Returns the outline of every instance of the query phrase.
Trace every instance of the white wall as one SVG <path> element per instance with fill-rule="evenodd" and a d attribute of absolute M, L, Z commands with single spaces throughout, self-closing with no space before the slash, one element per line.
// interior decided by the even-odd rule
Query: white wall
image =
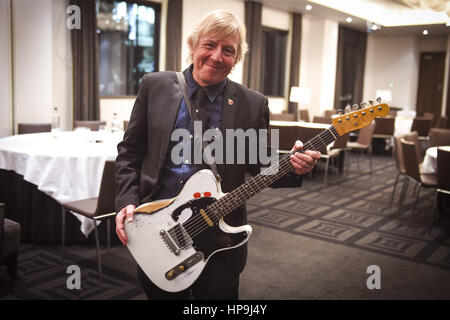
<path fill-rule="evenodd" d="M 418 45 L 415 36 L 399 37 L 378 37 L 373 35 L 369 35 L 367 44 L 366 65 L 364 80 L 363 100 L 375 99 L 376 89 L 391 90 L 392 94 L 392 100 L 389 104 L 393 106 L 397 106 L 409 110 L 415 110 L 416 106 L 417 87 L 418 81 L 419 59 Z"/>
<path fill-rule="evenodd" d="M 334 96 L 338 38 L 338 23 L 333 21 L 311 16 L 303 16 L 302 23 L 301 64 L 300 62 L 300 87 L 311 88 L 311 100 L 309 104 L 299 104 L 299 109 L 308 109 L 311 118 L 315 115 L 323 115 L 324 110 L 334 109 Z"/>
<path fill-rule="evenodd" d="M 10 70 L 10 54 L 11 50 L 10 43 L 10 22 L 9 15 L 10 9 L 8 0 L 0 0 L 0 70 L 3 70 L 0 73 L 0 137 L 8 136 L 12 134 L 12 115 Z"/>
<path fill-rule="evenodd" d="M 65 26 L 67 1 L 55 0 L 44 0 L 36 1 L 16 0 L 14 11 L 14 98 L 15 127 L 20 122 L 36 123 L 51 122 L 51 114 L 54 107 L 58 107 L 61 118 L 61 128 L 66 129 L 71 129 L 72 103 L 72 69 L 70 47 L 70 37 L 69 32 Z"/>

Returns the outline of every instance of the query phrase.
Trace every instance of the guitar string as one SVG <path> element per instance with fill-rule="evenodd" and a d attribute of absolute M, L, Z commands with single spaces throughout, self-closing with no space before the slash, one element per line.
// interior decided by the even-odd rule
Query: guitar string
<path fill-rule="evenodd" d="M 265 187 L 258 187 L 258 183 L 264 182 L 263 185 L 269 185 L 283 176 L 293 168 L 288 160 L 293 152 L 281 158 L 279 162 L 281 169 L 281 174 L 266 175 L 264 176 L 259 175 L 254 177 L 253 181 L 249 181 L 232 191 L 233 195 L 237 195 L 240 200 L 244 194 L 244 200 L 249 198 Z M 335 140 L 335 135 L 329 132 L 333 129 L 333 125 L 324 130 L 304 144 L 304 150 L 314 150 L 321 149 L 328 146 L 329 143 Z M 199 216 L 195 217 L 199 219 L 192 219 L 190 225 L 186 225 L 186 231 L 194 237 L 205 229 L 202 225 L 201 221 L 204 220 Z M 233 201 L 227 201 L 223 198 L 230 198 L 229 200 L 234 199 L 228 194 L 220 199 L 225 204 L 218 207 L 224 209 L 229 213 L 243 203 L 239 200 L 237 204 Z M 215 214 L 212 220 L 217 220 L 213 222 L 216 223 L 223 217 L 218 218 L 216 213 L 217 201 L 211 205 L 204 211 Z M 248 185 L 251 190 L 250 197 L 246 197 L 241 188 Z M 265 169 L 268 171 L 272 171 L 277 170 L 272 166 Z M 325 134 L 328 134 L 328 138 L 322 140 L 320 136 Z M 253 189 L 252 182 L 256 185 L 256 190 Z M 268 180 L 268 182 L 261 180 L 263 179 Z M 324 140 L 327 141 L 325 145 Z M 280 172 L 279 168 L 277 171 Z"/>
<path fill-rule="evenodd" d="M 210 213 L 214 216 L 208 216 L 211 220 L 215 224 L 227 214 L 234 210 L 258 192 L 277 180 L 283 176 L 293 168 L 289 161 L 287 161 L 294 152 L 290 152 L 285 156 L 280 159 L 277 163 L 281 169 L 282 173 L 279 175 L 280 169 L 278 169 L 278 173 L 271 175 L 258 175 L 218 200 L 220 200 L 222 204 L 215 202 L 205 209 L 206 214 Z M 305 143 L 302 150 L 319 150 L 325 148 L 333 141 L 337 140 L 341 136 L 337 133 L 337 129 L 340 129 L 346 125 L 346 121 L 335 126 L 331 126 L 325 129 Z M 198 215 L 191 220 L 188 220 L 184 226 L 188 236 L 194 237 L 209 227 L 207 222 L 202 216 Z M 241 186 L 245 190 L 245 186 L 249 186 L 251 191 L 248 197 L 241 188 Z M 230 194 L 236 195 L 239 200 L 236 204 Z M 226 212 L 223 216 L 219 213 L 218 213 L 216 209 L 221 209 Z M 272 170 L 276 170 L 274 164 L 273 166 L 266 168 L 267 172 Z M 263 187 L 258 187 L 258 183 L 263 182 Z M 256 190 L 253 189 L 252 183 L 256 185 Z M 329 135 L 324 137 L 323 141 L 321 137 L 323 135 Z M 332 132 L 333 128 L 337 136 Z M 263 179 L 270 180 L 267 182 L 263 180 Z M 374 106 L 370 108 L 375 108 L 378 106 Z M 202 224 L 206 224 L 206 226 L 202 226 Z M 240 198 L 244 195 L 243 199 Z"/>
<path fill-rule="evenodd" d="M 228 213 L 232 211 L 236 208 L 241 205 L 243 201 L 234 202 L 231 194 L 235 195 L 240 199 L 244 193 L 239 189 L 243 186 L 250 186 L 251 192 L 250 197 L 244 197 L 244 202 L 255 194 L 283 176 L 293 168 L 289 161 L 290 155 L 295 152 L 290 152 L 289 154 L 281 158 L 277 164 L 281 164 L 281 174 L 266 175 L 264 176 L 259 175 L 234 190 L 230 193 L 219 199 L 220 201 L 226 203 L 219 205 L 219 209 Z M 336 140 L 336 135 L 332 133 L 331 129 L 335 129 L 337 136 L 339 136 L 336 129 L 339 125 L 335 127 L 332 126 L 322 131 L 304 144 L 303 150 L 317 150 L 328 146 L 329 143 Z M 207 228 L 209 228 L 207 224 L 204 228 L 201 221 L 205 221 L 200 216 L 196 216 L 195 218 L 189 221 L 189 225 L 186 224 L 186 232 L 194 237 Z M 216 202 L 206 208 L 205 212 L 214 214 L 213 220 L 215 225 L 225 214 L 218 219 L 216 209 L 218 205 Z M 266 168 L 267 171 L 276 170 L 273 165 L 272 167 Z M 329 136 L 322 140 L 320 136 L 325 134 Z M 262 188 L 258 187 L 258 182 L 265 184 Z M 252 183 L 256 185 L 256 190 L 253 189 Z M 261 179 L 269 180 L 267 183 Z"/>
<path fill-rule="evenodd" d="M 244 185 L 244 189 L 247 184 L 250 188 L 250 197 L 257 193 L 259 187 L 255 190 L 253 189 L 252 182 L 257 185 L 263 181 L 263 185 L 269 185 L 283 176 L 293 168 L 289 161 L 286 160 L 290 158 L 290 152 L 289 154 L 281 158 L 278 162 L 279 167 L 277 171 L 270 175 L 259 175 L 232 191 L 232 193 L 238 197 L 239 201 L 236 203 L 232 201 L 225 202 L 225 206 L 219 206 L 219 208 L 225 209 L 228 213 L 242 204 L 241 198 L 244 194 L 244 200 L 247 198 L 240 188 Z M 322 131 L 304 144 L 303 150 L 317 150 L 328 146 L 329 143 L 336 140 L 334 134 L 329 131 L 336 128 L 330 125 L 330 127 Z M 198 215 L 193 219 L 188 221 L 184 226 L 187 233 L 193 238 L 209 226 L 203 217 Z M 218 217 L 216 209 L 217 205 L 217 201 L 209 206 L 205 211 L 207 214 L 212 212 L 213 216 L 209 218 L 216 224 L 223 216 Z M 265 169 L 267 174 L 277 169 L 273 166 Z M 228 199 L 224 199 L 228 194 L 220 199 L 223 202 Z M 329 134 L 322 140 L 320 136 Z M 231 201 L 233 197 L 228 196 Z M 262 180 L 262 179 L 269 180 L 268 182 Z M 202 226 L 206 222 L 206 227 Z M 281 167 L 281 175 L 279 173 Z"/>

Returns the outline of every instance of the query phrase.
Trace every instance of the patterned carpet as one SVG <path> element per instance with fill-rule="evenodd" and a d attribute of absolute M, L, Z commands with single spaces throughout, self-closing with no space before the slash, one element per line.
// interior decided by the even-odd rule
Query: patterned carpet
<path fill-rule="evenodd" d="M 437 222 L 428 236 L 428 231 L 431 215 L 434 194 L 434 190 L 421 189 L 419 201 L 415 214 L 411 216 L 414 203 L 412 182 L 410 184 L 403 207 L 399 211 L 398 204 L 402 184 L 398 185 L 393 207 L 388 208 L 397 172 L 394 161 L 388 156 L 374 155 L 373 160 L 373 171 L 370 175 L 368 158 L 362 158 L 360 164 L 362 171 L 357 170 L 356 163 L 351 165 L 348 174 L 336 175 L 330 170 L 327 188 L 323 184 L 322 170 L 318 169 L 318 174 L 312 179 L 306 179 L 301 189 L 266 189 L 248 202 L 249 224 L 257 224 L 291 233 L 393 256 L 450 270 L 450 231 L 448 221 L 448 212 Z"/>
<path fill-rule="evenodd" d="M 410 216 L 414 202 L 411 186 L 404 206 L 399 212 L 396 204 L 391 208 L 387 208 L 396 174 L 394 163 L 390 156 L 373 156 L 373 174 L 366 170 L 358 171 L 355 164 L 350 167 L 349 174 L 338 175 L 331 169 L 328 179 L 328 187 L 323 186 L 323 166 L 321 162 L 314 178 L 305 179 L 302 189 L 266 189 L 248 202 L 249 223 L 258 225 L 333 243 L 396 257 L 414 262 L 450 270 L 450 238 L 448 212 L 444 212 L 428 236 L 428 225 L 430 220 L 433 196 L 433 191 L 421 190 L 419 203 L 415 217 Z M 12 300 L 21 299 L 93 299 L 120 299 L 124 300 L 145 298 L 137 281 L 135 264 L 125 247 L 119 246 L 112 248 L 111 253 L 103 255 L 103 282 L 99 284 L 94 247 L 70 246 L 65 262 L 61 262 L 61 251 L 58 246 L 36 246 L 29 244 L 22 244 L 19 254 L 18 273 L 19 278 L 15 283 L 10 282 L 5 268 L 0 266 L 0 299 Z M 68 290 L 66 284 L 69 275 L 65 269 L 71 264 L 80 266 L 83 290 Z M 367 158 L 363 158 L 360 168 L 367 168 Z M 397 204 L 400 192 L 399 188 L 395 200 Z"/>

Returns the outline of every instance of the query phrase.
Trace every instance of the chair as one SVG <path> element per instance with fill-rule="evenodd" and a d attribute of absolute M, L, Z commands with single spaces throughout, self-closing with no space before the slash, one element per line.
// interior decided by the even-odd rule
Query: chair
<path fill-rule="evenodd" d="M 65 246 L 65 215 L 67 211 L 72 211 L 86 217 L 94 220 L 94 227 L 98 264 L 98 268 L 100 276 L 100 281 L 102 281 L 102 267 L 98 231 L 97 225 L 96 221 L 103 218 L 109 218 L 113 212 L 115 216 L 115 161 L 106 161 L 105 164 L 102 176 L 100 188 L 98 197 L 66 203 L 62 203 L 62 240 L 63 258 L 64 260 Z M 110 244 L 110 219 L 107 219 L 107 247 L 109 252 Z"/>
<path fill-rule="evenodd" d="M 291 113 L 283 113 L 279 114 L 271 114 L 271 120 L 280 121 L 296 121 L 295 116 L 295 114 Z"/>
<path fill-rule="evenodd" d="M 18 134 L 27 134 L 45 132 L 51 132 L 51 124 L 49 123 L 19 123 L 18 126 Z"/>
<path fill-rule="evenodd" d="M 429 147 L 440 146 L 449 146 L 450 144 L 450 129 L 432 128 L 431 127 L 429 134 Z"/>
<path fill-rule="evenodd" d="M 372 173 L 372 166 L 371 151 L 372 139 L 375 127 L 375 123 L 371 123 L 370 125 L 363 128 L 359 130 L 358 139 L 354 142 L 348 142 L 347 144 L 347 148 L 348 150 L 352 150 L 359 151 L 359 155 L 361 155 L 365 150 L 369 155 L 370 173 Z M 359 157 L 358 159 L 358 170 L 359 168 Z"/>
<path fill-rule="evenodd" d="M 81 121 L 77 120 L 75 121 L 74 122 L 74 128 L 81 127 L 86 127 L 90 129 L 92 131 L 98 131 L 100 126 L 102 125 L 106 125 L 106 121 Z"/>
<path fill-rule="evenodd" d="M 310 117 L 309 119 L 309 113 L 307 109 L 300 109 L 299 112 L 299 119 L 305 121 L 305 122 L 309 122 L 310 120 L 309 121 Z"/>
<path fill-rule="evenodd" d="M 323 116 L 314 116 L 312 122 L 315 123 L 332 124 L 332 119 L 331 117 Z"/>
<path fill-rule="evenodd" d="M 335 110 L 325 110 L 324 112 L 324 116 L 327 117 L 332 118 L 332 116 L 336 114 Z"/>
<path fill-rule="evenodd" d="M 439 128 L 447 128 L 448 117 L 446 116 L 441 115 L 438 119 L 436 123 L 436 127 Z"/>
<path fill-rule="evenodd" d="M 419 140 L 427 140 L 429 135 L 429 131 L 432 125 L 432 119 L 430 118 L 421 117 L 417 117 L 413 119 L 413 121 L 412 126 L 410 131 L 417 131 L 419 135 Z"/>
<path fill-rule="evenodd" d="M 407 134 L 402 137 L 407 141 L 412 142 L 416 145 L 415 146 L 417 158 L 419 163 L 422 163 L 423 161 L 419 139 L 419 135 L 417 131 L 413 131 L 413 132 Z"/>
<path fill-rule="evenodd" d="M 9 219 L 5 218 L 5 204 L 0 202 L 0 265 L 6 265 L 10 279 L 14 282 L 17 278 L 17 263 L 18 249 L 20 244 L 21 226 L 17 223 Z"/>
<path fill-rule="evenodd" d="M 374 138 L 383 138 L 387 139 L 391 138 L 394 134 L 395 128 L 395 118 L 391 117 L 383 117 L 381 118 L 376 118 L 375 121 Z"/>
<path fill-rule="evenodd" d="M 395 162 L 397 170 L 397 173 L 392 192 L 391 199 L 389 205 L 390 208 L 392 206 L 395 193 L 398 183 L 399 180 L 402 175 L 404 176 L 406 175 L 406 171 L 404 161 L 404 157 L 401 142 L 401 138 L 399 137 L 394 137 L 394 148 L 393 150 Z M 401 203 L 404 196 L 404 192 L 406 191 L 407 182 L 404 182 L 402 195 L 401 193 L 399 204 L 400 203 Z"/>
<path fill-rule="evenodd" d="M 413 210 L 412 215 L 414 215 L 419 197 L 421 187 L 428 188 L 436 188 L 437 184 L 437 179 L 435 175 L 429 174 L 420 174 L 419 162 L 417 156 L 416 147 L 416 143 L 408 141 L 401 137 L 402 152 L 403 151 L 406 174 L 410 181 L 415 182 L 418 188 L 416 189 L 415 202 Z"/>
<path fill-rule="evenodd" d="M 450 195 L 450 166 L 448 165 L 450 162 L 450 151 L 444 150 L 438 147 L 437 160 L 437 183 L 436 196 L 434 197 L 432 213 L 432 219 L 429 228 L 429 234 L 431 233 L 431 229 L 438 212 L 437 204 L 437 200 L 439 193 L 443 193 L 449 195 Z"/>
<path fill-rule="evenodd" d="M 348 140 L 349 140 L 349 136 L 350 135 L 346 134 L 337 139 L 334 143 L 330 148 L 326 148 L 325 150 L 321 152 L 321 158 L 325 159 L 325 165 L 324 184 L 327 185 L 327 179 L 330 159 L 336 159 L 336 157 L 339 161 L 339 156 L 341 152 L 345 152 Z"/>
<path fill-rule="evenodd" d="M 129 123 L 129 120 L 124 120 L 123 125 L 124 131 L 126 131 L 128 127 Z"/>
<path fill-rule="evenodd" d="M 434 124 L 435 114 L 430 112 L 425 112 L 423 116 L 423 118 L 431 119 L 432 127 Z"/>

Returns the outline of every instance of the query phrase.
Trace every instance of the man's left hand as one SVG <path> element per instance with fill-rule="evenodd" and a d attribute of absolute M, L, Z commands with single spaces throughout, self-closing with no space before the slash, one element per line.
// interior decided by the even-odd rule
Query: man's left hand
<path fill-rule="evenodd" d="M 312 170 L 312 169 L 317 163 L 321 156 L 321 153 L 318 151 L 307 150 L 303 153 L 297 152 L 290 156 L 290 162 L 294 168 L 291 172 L 298 174 L 298 175 L 305 174 Z M 298 140 L 295 144 L 292 150 L 299 150 L 303 148 L 303 143 Z"/>

